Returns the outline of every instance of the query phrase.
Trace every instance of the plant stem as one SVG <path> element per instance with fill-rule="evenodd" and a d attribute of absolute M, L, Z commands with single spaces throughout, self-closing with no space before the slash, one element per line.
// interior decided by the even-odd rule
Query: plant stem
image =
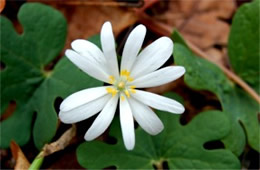
<path fill-rule="evenodd" d="M 163 170 L 163 167 L 162 162 L 160 162 L 157 164 L 156 165 L 157 170 Z"/>
<path fill-rule="evenodd" d="M 29 168 L 29 170 L 39 170 L 42 164 L 44 159 L 43 152 L 42 150 L 36 157 L 33 161 Z"/>

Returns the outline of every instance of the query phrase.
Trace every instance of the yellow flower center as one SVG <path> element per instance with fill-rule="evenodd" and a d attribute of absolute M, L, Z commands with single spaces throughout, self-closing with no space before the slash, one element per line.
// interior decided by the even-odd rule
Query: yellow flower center
<path fill-rule="evenodd" d="M 125 84 L 122 80 L 121 82 L 119 82 L 117 86 L 119 90 L 120 89 L 124 89 L 125 88 Z"/>
<path fill-rule="evenodd" d="M 130 72 L 126 70 L 122 70 L 120 73 L 120 76 L 118 80 L 113 76 L 109 76 L 109 83 L 113 85 L 113 87 L 108 87 L 106 88 L 107 92 L 114 96 L 115 96 L 118 92 L 120 96 L 122 101 L 126 100 L 125 99 L 125 96 L 129 98 L 130 98 L 131 94 L 131 93 L 135 93 L 135 86 L 131 85 L 130 87 L 128 84 L 128 82 L 132 82 L 134 80 L 131 76 L 130 78 Z"/>

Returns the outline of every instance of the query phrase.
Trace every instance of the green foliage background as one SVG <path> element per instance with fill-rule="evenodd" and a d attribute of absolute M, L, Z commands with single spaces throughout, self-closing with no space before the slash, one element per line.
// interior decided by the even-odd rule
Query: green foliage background
<path fill-rule="evenodd" d="M 204 168 L 211 169 L 240 169 L 239 157 L 247 144 L 259 153 L 259 122 L 257 118 L 259 106 L 246 92 L 229 80 L 227 76 L 215 65 L 194 55 L 178 32 L 173 32 L 172 37 L 175 44 L 174 53 L 175 64 L 184 66 L 187 72 L 184 77 L 185 83 L 194 90 L 207 90 L 215 94 L 221 103 L 222 111 L 208 111 L 200 113 L 190 122 L 184 126 L 180 124 L 180 116 L 158 111 L 157 112 L 164 124 L 165 128 L 163 132 L 155 137 L 147 134 L 139 127 L 136 131 L 136 148 L 130 152 L 123 147 L 119 123 L 116 117 L 108 133 L 116 139 L 118 143 L 111 145 L 100 141 L 86 142 L 80 145 L 77 150 L 78 161 L 84 168 L 96 168 L 101 169 L 113 165 L 119 169 L 128 168 L 153 168 L 153 165 L 160 166 L 164 161 L 168 162 L 169 168 L 178 169 L 200 169 Z M 43 145 L 50 142 L 56 133 L 58 120 L 54 105 L 55 100 L 59 97 L 64 98 L 74 92 L 91 87 L 103 85 L 102 83 L 90 77 L 81 71 L 64 57 L 58 61 L 53 70 L 46 70 L 45 67 L 53 61 L 64 47 L 67 25 L 65 19 L 60 12 L 48 6 L 37 3 L 27 3 L 20 8 L 18 18 L 24 30 L 21 35 L 16 32 L 10 20 L 2 16 L 0 20 L 1 28 L 0 34 L 1 38 L 0 49 L 1 61 L 6 67 L 0 72 L 1 80 L 1 114 L 3 114 L 11 101 L 16 101 L 16 109 L 14 113 L 0 124 L 1 132 L 0 148 L 8 148 L 11 140 L 15 140 L 20 146 L 25 145 L 32 137 L 37 148 L 41 149 Z M 240 6 L 234 17 L 229 38 L 228 51 L 232 68 L 235 72 L 259 93 L 259 17 L 260 4 L 258 0 Z M 206 142 L 220 140 L 226 145 L 224 149 L 207 150 L 203 146 Z M 100 46 L 98 36 L 89 40 Z M 167 97 L 176 98 L 171 92 Z M 32 124 L 34 115 L 36 118 Z"/>

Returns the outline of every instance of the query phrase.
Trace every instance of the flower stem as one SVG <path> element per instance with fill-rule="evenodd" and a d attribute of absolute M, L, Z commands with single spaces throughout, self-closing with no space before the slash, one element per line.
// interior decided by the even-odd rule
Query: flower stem
<path fill-rule="evenodd" d="M 163 166 L 161 162 L 157 164 L 156 165 L 156 169 L 159 170 L 163 170 Z"/>
<path fill-rule="evenodd" d="M 40 168 L 42 164 L 44 159 L 43 152 L 42 150 L 36 157 L 33 161 L 29 168 L 29 170 L 36 170 L 40 169 Z"/>

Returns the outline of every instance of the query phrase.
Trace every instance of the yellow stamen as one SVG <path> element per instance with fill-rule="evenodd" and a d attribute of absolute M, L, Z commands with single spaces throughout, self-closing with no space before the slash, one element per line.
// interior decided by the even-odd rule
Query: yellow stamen
<path fill-rule="evenodd" d="M 107 92 L 112 94 L 112 98 L 113 97 L 117 94 L 117 90 L 116 89 L 111 87 L 108 87 L 106 88 Z"/>
<path fill-rule="evenodd" d="M 109 75 L 109 82 L 110 84 L 114 84 L 115 80 L 115 77 L 111 75 L 110 77 Z"/>
<path fill-rule="evenodd" d="M 134 80 L 131 76 L 130 78 L 130 73 L 129 71 L 125 69 L 120 72 L 120 79 L 116 79 L 114 76 L 110 75 L 109 78 L 109 83 L 113 85 L 113 87 L 108 87 L 106 88 L 107 92 L 111 94 L 114 97 L 117 93 L 121 93 L 120 97 L 123 102 L 125 99 L 125 97 L 130 98 L 130 94 L 132 93 L 136 93 L 136 89 L 135 91 L 136 86 L 132 85 L 133 86 L 126 87 L 127 83 L 128 82 L 132 82 Z M 123 94 L 124 93 L 126 94 Z"/>
<path fill-rule="evenodd" d="M 130 94 L 128 90 L 125 90 L 124 92 L 128 98 L 130 98 Z"/>
<path fill-rule="evenodd" d="M 127 81 L 132 82 L 134 80 L 131 76 L 130 78 L 130 72 L 126 70 L 122 70 L 120 73 L 121 76 L 125 76 L 127 80 Z"/>
<path fill-rule="evenodd" d="M 133 85 L 129 87 L 130 89 L 128 90 L 132 93 L 136 93 L 136 89 L 135 91 L 136 86 Z"/>
<path fill-rule="evenodd" d="M 136 90 L 134 89 L 130 89 L 131 94 L 132 93 L 136 93 Z"/>
<path fill-rule="evenodd" d="M 129 89 L 135 89 L 137 87 L 133 85 L 129 87 L 131 88 Z"/>
<path fill-rule="evenodd" d="M 133 78 L 129 76 L 128 78 L 127 76 L 127 80 L 130 82 L 132 82 L 134 79 Z"/>
<path fill-rule="evenodd" d="M 131 73 L 126 70 L 122 70 L 120 74 L 122 76 L 126 76 L 127 78 L 130 74 Z"/>

